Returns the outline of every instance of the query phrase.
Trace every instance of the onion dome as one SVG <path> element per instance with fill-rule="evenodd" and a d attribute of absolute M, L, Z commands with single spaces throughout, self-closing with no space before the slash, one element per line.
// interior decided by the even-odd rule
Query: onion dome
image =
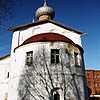
<path fill-rule="evenodd" d="M 45 5 L 37 9 L 36 13 L 36 17 L 41 20 L 40 17 L 43 19 L 53 19 L 55 15 L 55 13 L 53 9 L 53 8 L 47 6 L 46 1 L 47 0 L 45 0 L 44 4 Z M 41 17 L 44 16 L 46 17 Z"/>

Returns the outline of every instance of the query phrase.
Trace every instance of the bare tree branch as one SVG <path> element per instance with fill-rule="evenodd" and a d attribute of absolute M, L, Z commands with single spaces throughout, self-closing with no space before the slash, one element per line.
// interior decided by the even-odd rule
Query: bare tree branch
<path fill-rule="evenodd" d="M 0 29 L 4 27 L 2 26 L 5 26 L 4 22 L 5 24 L 6 22 L 6 21 L 13 17 L 14 10 L 13 12 L 14 8 L 13 10 L 15 3 L 15 1 L 13 0 L 0 0 Z"/>

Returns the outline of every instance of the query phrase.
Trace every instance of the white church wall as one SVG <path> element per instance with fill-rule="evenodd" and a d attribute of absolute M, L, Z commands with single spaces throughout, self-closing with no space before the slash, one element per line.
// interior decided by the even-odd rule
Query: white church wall
<path fill-rule="evenodd" d="M 74 32 L 68 30 L 60 27 L 51 23 L 47 23 L 45 24 L 39 25 L 33 28 L 34 32 L 33 30 L 33 35 L 40 34 L 41 31 L 41 33 L 52 32 L 57 33 L 65 36 L 72 40 L 73 42 L 81 46 L 81 40 L 80 35 Z"/>
<path fill-rule="evenodd" d="M 18 90 L 17 86 L 18 88 L 18 84 L 20 77 L 20 76 L 13 77 L 11 76 L 9 80 L 9 84 L 10 84 L 8 88 L 8 92 L 9 90 L 8 95 L 8 100 L 20 100 L 16 98 L 18 98 Z"/>
<path fill-rule="evenodd" d="M 20 36 L 19 31 L 15 31 L 13 34 L 12 41 L 11 54 L 14 50 L 14 47 L 15 49 L 18 45 L 19 37 L 19 34 Z"/>
<path fill-rule="evenodd" d="M 82 100 L 85 100 L 85 88 L 83 82 L 84 84 L 84 73 L 83 71 L 84 67 L 82 59 L 81 60 L 81 65 L 79 66 L 75 66 L 75 62 L 74 53 L 75 52 L 77 51 L 82 57 L 82 55 L 79 49 L 73 47 L 72 49 L 69 44 L 62 42 L 53 42 L 55 43 L 47 42 L 42 43 L 38 42 L 34 42 L 36 43 L 32 43 L 25 45 L 24 45 L 16 49 L 13 55 L 14 55 L 15 58 L 11 60 L 14 64 L 14 66 L 11 66 L 12 68 L 9 87 L 9 99 L 7 100 L 22 100 L 22 98 L 29 98 L 29 100 L 36 98 L 39 100 L 41 96 L 43 97 L 47 100 L 49 100 L 50 99 L 51 91 L 54 88 L 59 87 L 64 89 L 66 90 L 63 90 L 66 95 L 62 94 L 66 99 L 73 100 L 80 100 L 78 97 L 78 94 L 81 99 Z M 57 65 L 52 65 L 50 62 L 51 53 L 50 52 L 51 49 L 60 49 L 60 56 L 61 56 L 63 60 L 60 59 L 61 63 Z M 26 57 L 26 52 L 30 52 L 28 51 L 33 51 L 33 59 L 35 65 L 36 62 L 36 66 L 29 66 L 25 65 Z M 68 52 L 72 55 L 71 56 L 69 59 L 69 55 L 64 52 L 66 49 L 70 51 Z M 45 58 L 42 63 L 41 61 L 43 54 L 44 54 L 46 58 Z M 41 66 L 40 67 L 40 62 L 43 65 Z M 46 60 L 46 63 L 44 63 L 44 60 Z M 27 91 L 27 87 L 29 87 L 28 89 Z M 32 94 L 32 95 L 30 94 L 31 92 Z M 40 95 L 40 97 L 38 96 L 39 95 Z M 43 98 L 41 99 L 44 100 Z M 37 57 L 37 61 L 36 59 Z M 74 78 L 73 76 L 74 74 Z M 62 98 L 61 100 L 63 100 Z M 11 90 L 13 91 L 10 91 Z M 39 91 L 39 94 L 38 93 Z M 68 95 L 69 94 L 71 95 Z"/>
<path fill-rule="evenodd" d="M 10 63 L 10 56 L 5 58 L 4 58 L 0 60 L 0 92 L 1 90 L 0 95 L 0 100 L 4 100 L 7 99 L 8 91 L 8 83 L 9 75 L 8 77 Z"/>
<path fill-rule="evenodd" d="M 37 26 L 31 27 L 24 30 L 23 28 L 23 30 L 15 31 L 13 34 L 12 49 L 13 52 L 14 48 L 15 48 L 20 45 L 27 39 L 32 36 L 34 36 L 34 35 L 43 33 L 52 32 L 60 34 L 65 36 L 72 40 L 73 42 L 81 46 L 82 46 L 81 43 L 81 39 L 80 35 L 76 33 L 65 29 L 51 23 L 45 23 L 47 24 L 42 24 Z"/>

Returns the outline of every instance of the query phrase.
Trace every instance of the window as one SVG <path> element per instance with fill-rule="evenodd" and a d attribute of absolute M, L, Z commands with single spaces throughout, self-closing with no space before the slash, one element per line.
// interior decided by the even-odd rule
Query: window
<path fill-rule="evenodd" d="M 59 49 L 51 49 L 51 64 L 58 64 L 59 62 Z"/>
<path fill-rule="evenodd" d="M 95 80 L 94 85 L 96 88 L 97 86 L 97 84 Z"/>
<path fill-rule="evenodd" d="M 98 92 L 99 94 L 100 96 L 100 91 Z"/>
<path fill-rule="evenodd" d="M 96 92 L 96 96 L 98 94 L 97 90 Z"/>
<path fill-rule="evenodd" d="M 64 100 L 63 96 L 64 94 L 63 89 L 61 88 L 55 88 L 51 90 L 51 100 Z"/>
<path fill-rule="evenodd" d="M 58 92 L 57 91 L 54 95 L 54 96 L 53 100 L 60 100 L 60 96 Z"/>
<path fill-rule="evenodd" d="M 90 73 L 87 73 L 87 78 L 90 78 Z"/>
<path fill-rule="evenodd" d="M 97 74 L 97 78 L 99 78 L 99 74 Z"/>
<path fill-rule="evenodd" d="M 88 86 L 91 86 L 91 82 L 89 80 L 88 82 Z"/>
<path fill-rule="evenodd" d="M 33 51 L 29 51 L 31 52 L 27 52 L 26 55 L 26 65 L 31 66 L 33 63 Z"/>
<path fill-rule="evenodd" d="M 75 60 L 75 64 L 76 66 L 80 66 L 80 62 L 79 55 L 78 53 L 74 53 Z"/>
<path fill-rule="evenodd" d="M 98 85 L 100 88 L 100 82 L 99 80 Z"/>
<path fill-rule="evenodd" d="M 9 78 L 9 71 L 7 74 L 7 78 Z"/>
<path fill-rule="evenodd" d="M 94 78 L 96 78 L 96 75 L 94 73 Z"/>

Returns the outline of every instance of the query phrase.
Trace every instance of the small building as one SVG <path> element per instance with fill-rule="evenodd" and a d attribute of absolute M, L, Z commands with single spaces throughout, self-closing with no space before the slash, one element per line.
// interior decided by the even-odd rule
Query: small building
<path fill-rule="evenodd" d="M 8 84 L 9 74 L 10 60 L 10 54 L 7 54 L 7 55 L 0 57 L 0 100 L 7 100 L 8 96 Z"/>
<path fill-rule="evenodd" d="M 87 82 L 87 86 L 91 89 L 91 95 L 89 96 L 94 97 L 100 97 L 100 70 L 86 70 L 85 73 Z"/>

